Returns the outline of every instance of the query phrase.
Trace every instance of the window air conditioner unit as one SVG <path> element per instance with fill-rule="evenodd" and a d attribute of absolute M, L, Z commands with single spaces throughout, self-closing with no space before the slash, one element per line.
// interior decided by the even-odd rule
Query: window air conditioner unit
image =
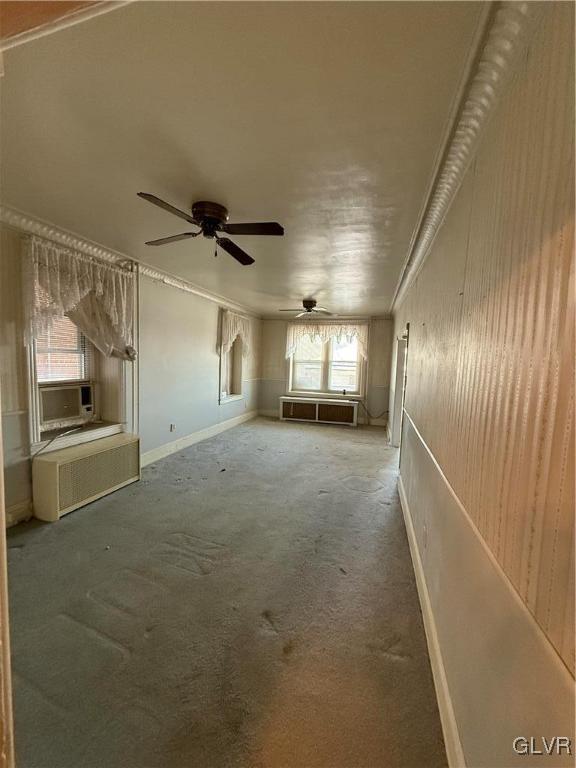
<path fill-rule="evenodd" d="M 140 478 L 140 456 L 138 435 L 123 433 L 66 448 L 40 454 L 33 459 L 32 469 L 33 479 L 33 503 L 34 515 L 42 521 L 56 521 L 63 515 L 89 503 Z"/>
<path fill-rule="evenodd" d="M 94 385 L 87 383 L 77 383 L 45 386 L 39 386 L 40 414 L 41 430 L 43 431 L 85 421 L 92 418 L 95 414 Z"/>

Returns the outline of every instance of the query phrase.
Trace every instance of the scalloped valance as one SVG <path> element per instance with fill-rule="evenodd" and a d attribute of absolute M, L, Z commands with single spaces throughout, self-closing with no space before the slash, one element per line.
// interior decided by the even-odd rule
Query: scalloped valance
<path fill-rule="evenodd" d="M 304 321 L 299 323 L 289 323 L 287 335 L 286 358 L 292 357 L 295 352 L 299 340 L 306 337 L 324 342 L 334 339 L 340 342 L 343 338 L 349 341 L 357 337 L 359 354 L 365 361 L 368 356 L 368 323 L 340 322 L 328 322 Z"/>
<path fill-rule="evenodd" d="M 79 329 L 104 355 L 133 360 L 137 356 L 133 346 L 133 328 L 135 293 L 135 273 L 129 269 L 110 264 L 59 244 L 36 236 L 26 238 L 25 251 L 25 284 L 28 295 L 25 303 L 28 313 L 28 329 L 32 338 L 36 338 L 51 328 L 54 320 L 64 316 L 69 317 Z"/>
<path fill-rule="evenodd" d="M 222 310 L 221 329 L 220 352 L 224 355 L 229 352 L 236 338 L 240 336 L 242 343 L 242 356 L 246 358 L 249 356 L 251 344 L 251 333 L 250 320 L 246 317 L 229 310 Z"/>

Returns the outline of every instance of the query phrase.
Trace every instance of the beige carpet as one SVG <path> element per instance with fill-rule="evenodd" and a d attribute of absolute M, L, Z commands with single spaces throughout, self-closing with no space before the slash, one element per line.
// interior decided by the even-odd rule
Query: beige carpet
<path fill-rule="evenodd" d="M 260 418 L 145 468 L 142 481 L 50 524 L 30 523 L 9 531 L 9 554 L 18 768 L 435 768 L 447 765 L 418 600 L 396 488 L 397 452 L 386 447 L 383 430 L 288 424 Z"/>

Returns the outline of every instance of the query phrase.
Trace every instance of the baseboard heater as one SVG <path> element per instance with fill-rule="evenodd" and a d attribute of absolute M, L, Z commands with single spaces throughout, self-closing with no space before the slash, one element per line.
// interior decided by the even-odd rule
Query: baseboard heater
<path fill-rule="evenodd" d="M 128 433 L 122 433 L 113 436 L 94 440 L 90 442 L 38 455 L 33 460 L 33 513 L 38 519 L 46 521 L 56 521 L 62 516 L 105 495 L 139 479 L 140 475 L 140 460 L 139 437 Z"/>
<path fill-rule="evenodd" d="M 345 400 L 290 397 L 285 396 L 280 398 L 280 420 L 301 421 L 357 426 L 357 417 L 358 401 Z"/>

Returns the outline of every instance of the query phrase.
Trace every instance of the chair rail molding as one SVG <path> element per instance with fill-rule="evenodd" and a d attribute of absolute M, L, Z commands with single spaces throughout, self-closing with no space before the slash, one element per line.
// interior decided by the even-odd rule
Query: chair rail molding
<path fill-rule="evenodd" d="M 457 111 L 443 159 L 440 164 L 425 207 L 425 212 L 413 241 L 411 249 L 397 285 L 392 305 L 392 311 L 400 305 L 423 264 L 478 147 L 485 128 L 524 50 L 539 13 L 536 3 L 512 0 L 497 3 L 487 30 L 480 43 L 476 64 L 472 68 L 468 86 L 464 88 L 460 107 Z"/>
<path fill-rule="evenodd" d="M 251 317 L 260 317 L 256 313 L 246 307 L 217 294 L 208 291 L 184 279 L 136 260 L 123 253 L 108 248 L 74 233 L 56 226 L 36 217 L 5 205 L 0 205 L 0 223 L 26 234 L 41 237 L 100 260 L 122 267 L 130 265 L 136 265 L 140 275 L 159 282 L 165 285 L 193 294 L 224 307 L 240 312 Z"/>

